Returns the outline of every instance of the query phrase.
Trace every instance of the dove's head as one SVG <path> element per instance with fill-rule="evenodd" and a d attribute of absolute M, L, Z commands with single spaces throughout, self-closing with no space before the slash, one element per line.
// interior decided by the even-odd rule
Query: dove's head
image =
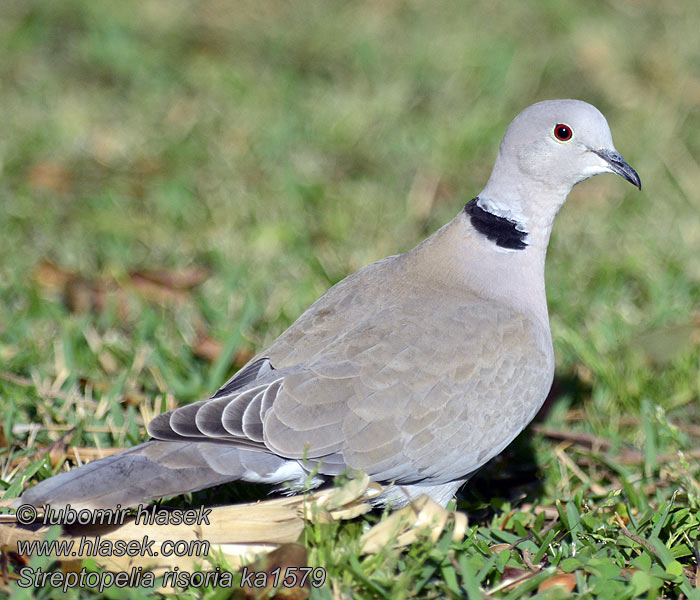
<path fill-rule="evenodd" d="M 521 112 L 508 127 L 499 151 L 499 161 L 504 159 L 511 163 L 509 167 L 517 169 L 524 180 L 534 180 L 545 186 L 562 190 L 566 193 L 577 183 L 595 175 L 612 172 L 621 176 L 641 189 L 641 182 L 637 173 L 622 157 L 615 148 L 607 121 L 600 111 L 590 104 L 577 100 L 551 100 L 533 104 Z"/>
<path fill-rule="evenodd" d="M 641 182 L 637 173 L 622 157 L 615 148 L 607 121 L 600 111 L 590 104 L 577 100 L 551 100 L 533 104 L 521 112 L 512 122 L 505 133 L 492 174 L 485 188 L 479 196 L 479 205 L 497 215 L 511 219 L 526 228 L 538 221 L 547 228 L 551 228 L 551 222 L 573 186 L 579 182 L 598 174 L 614 172 L 641 189 Z"/>

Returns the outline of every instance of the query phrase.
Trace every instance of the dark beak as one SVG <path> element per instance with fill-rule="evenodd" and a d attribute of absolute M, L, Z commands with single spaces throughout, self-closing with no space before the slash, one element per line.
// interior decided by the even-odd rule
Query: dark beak
<path fill-rule="evenodd" d="M 623 158 L 619 153 L 608 150 L 591 150 L 597 155 L 604 159 L 609 165 L 611 169 L 614 173 L 618 174 L 641 190 L 641 181 L 637 173 Z"/>

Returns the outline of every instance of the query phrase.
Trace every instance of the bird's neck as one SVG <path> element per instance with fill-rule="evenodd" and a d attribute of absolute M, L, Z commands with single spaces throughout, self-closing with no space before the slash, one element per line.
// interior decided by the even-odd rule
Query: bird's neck
<path fill-rule="evenodd" d="M 465 205 L 464 212 L 475 232 L 494 244 L 497 249 L 503 252 L 519 252 L 529 248 L 546 253 L 555 217 L 561 204 L 554 205 L 545 202 L 541 210 L 530 211 L 531 206 L 513 202 L 499 203 L 483 193 L 476 197 Z M 551 207 L 550 211 L 543 209 Z"/>
<path fill-rule="evenodd" d="M 512 215 L 502 216 L 481 201 L 477 196 L 465 205 L 464 210 L 476 232 L 484 236 L 499 247 L 510 250 L 524 250 L 527 246 L 527 240 L 528 233 L 524 224 L 515 219 Z"/>
<path fill-rule="evenodd" d="M 570 186 L 562 184 L 553 184 L 546 181 L 535 180 L 528 174 L 521 171 L 516 165 L 506 161 L 499 154 L 491 176 L 482 192 L 470 203 L 465 208 L 473 226 L 478 232 L 480 227 L 495 236 L 494 230 L 500 232 L 500 242 L 496 242 L 497 246 L 510 251 L 517 251 L 529 247 L 538 249 L 545 253 L 547 248 L 555 217 L 571 190 Z M 506 238 L 512 239 L 516 234 L 522 243 L 516 248 L 510 248 L 502 245 Z"/>
<path fill-rule="evenodd" d="M 416 248 L 414 252 L 425 257 L 421 264 L 432 265 L 428 278 L 441 280 L 443 285 L 454 287 L 466 286 L 473 293 L 513 307 L 517 311 L 529 314 L 546 329 L 549 325 L 545 290 L 544 273 L 546 245 L 551 226 L 546 231 L 538 229 L 521 238 L 523 232 L 503 217 L 493 217 L 478 210 L 478 204 L 472 200 L 452 221 L 436 232 Z M 519 240 L 527 244 L 517 249 L 507 247 L 520 245 Z M 434 267 L 436 261 L 442 266 L 437 271 Z"/>

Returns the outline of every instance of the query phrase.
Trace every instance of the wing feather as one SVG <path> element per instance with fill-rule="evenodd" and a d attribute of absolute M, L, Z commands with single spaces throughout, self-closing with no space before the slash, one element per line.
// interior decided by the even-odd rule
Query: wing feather
<path fill-rule="evenodd" d="M 195 438 L 199 437 L 204 438 L 208 436 L 197 427 L 195 419 L 196 414 L 200 408 L 207 402 L 205 401 L 200 401 L 178 408 L 171 413 L 169 423 L 172 430 L 177 434 L 185 438 Z"/>
<path fill-rule="evenodd" d="M 239 437 L 246 438 L 242 425 L 242 417 L 248 405 L 260 391 L 264 391 L 266 386 L 262 385 L 247 389 L 230 400 L 221 413 L 221 423 L 228 433 L 234 436 Z"/>
<path fill-rule="evenodd" d="M 260 409 L 263 398 L 269 386 L 268 385 L 255 395 L 243 412 L 241 419 L 241 427 L 245 436 L 253 441 L 260 442 L 264 441 L 262 420 L 260 418 Z"/>

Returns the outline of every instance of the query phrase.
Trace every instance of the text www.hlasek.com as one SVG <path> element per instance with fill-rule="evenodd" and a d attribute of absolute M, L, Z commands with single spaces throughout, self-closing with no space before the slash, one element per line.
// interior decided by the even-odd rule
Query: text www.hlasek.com
<path fill-rule="evenodd" d="M 76 540 L 40 540 L 24 541 L 18 540 L 17 545 L 18 554 L 26 556 L 40 555 L 44 556 L 51 555 L 58 557 L 120 557 L 127 556 L 131 557 L 140 556 L 205 556 L 209 554 L 210 542 L 206 540 L 166 540 L 161 543 L 159 552 L 153 549 L 155 541 L 147 536 L 140 540 L 114 540 L 102 539 L 98 536 L 90 539 L 83 535 L 80 539 L 77 551 L 75 549 Z"/>

